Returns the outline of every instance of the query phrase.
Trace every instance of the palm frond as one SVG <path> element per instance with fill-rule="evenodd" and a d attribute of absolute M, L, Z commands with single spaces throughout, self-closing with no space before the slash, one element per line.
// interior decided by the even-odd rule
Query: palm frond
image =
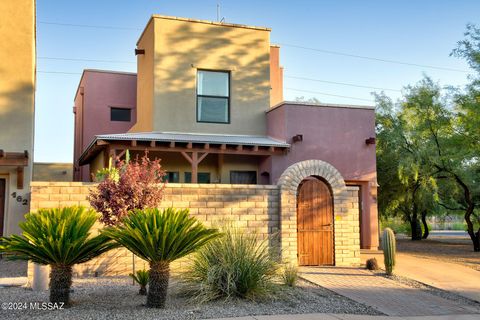
<path fill-rule="evenodd" d="M 0 250 L 8 254 L 8 258 L 12 260 L 29 260 L 36 263 L 45 265 L 52 264 L 63 265 L 67 266 L 88 261 L 109 250 L 117 245 L 107 237 L 101 234 L 94 236 L 91 235 L 91 230 L 98 217 L 96 213 L 92 210 L 88 210 L 82 207 L 64 207 L 66 208 L 46 209 L 40 209 L 38 212 L 25 215 L 25 221 L 19 224 L 20 227 L 23 231 L 21 236 L 17 235 L 13 235 L 3 238 Z"/>
<path fill-rule="evenodd" d="M 122 221 L 122 225 L 108 228 L 102 231 L 104 235 L 112 239 L 129 250 L 136 255 L 150 262 L 171 262 L 184 256 L 188 255 L 219 235 L 217 229 L 209 229 L 205 227 L 196 219 L 190 216 L 188 209 L 180 210 L 169 208 L 161 211 L 155 208 L 154 209 L 134 210 Z"/>

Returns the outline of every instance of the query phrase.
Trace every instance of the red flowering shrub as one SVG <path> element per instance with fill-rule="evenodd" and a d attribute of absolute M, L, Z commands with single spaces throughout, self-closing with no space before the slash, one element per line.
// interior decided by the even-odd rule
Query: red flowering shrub
<path fill-rule="evenodd" d="M 102 214 L 101 221 L 107 225 L 117 225 L 127 213 L 134 209 L 155 208 L 159 204 L 163 197 L 163 193 L 165 186 L 163 179 L 166 173 L 161 167 L 159 159 L 149 160 L 147 151 L 145 154 L 140 160 L 138 157 L 133 161 L 119 161 L 114 169 L 104 170 L 101 176 L 103 180 L 99 184 L 96 188 L 91 190 L 88 199 L 91 205 L 94 209 Z"/>

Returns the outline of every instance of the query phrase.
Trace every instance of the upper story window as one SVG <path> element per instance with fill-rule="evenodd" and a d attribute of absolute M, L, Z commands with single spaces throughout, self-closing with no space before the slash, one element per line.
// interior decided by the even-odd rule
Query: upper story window
<path fill-rule="evenodd" d="M 130 122 L 131 120 L 131 109 L 125 108 L 116 108 L 112 107 L 110 108 L 111 112 L 111 121 L 119 121 Z"/>
<path fill-rule="evenodd" d="M 230 123 L 229 107 L 230 81 L 230 76 L 229 72 L 221 71 L 214 71 L 198 70 L 197 75 L 197 122 L 222 123 Z"/>

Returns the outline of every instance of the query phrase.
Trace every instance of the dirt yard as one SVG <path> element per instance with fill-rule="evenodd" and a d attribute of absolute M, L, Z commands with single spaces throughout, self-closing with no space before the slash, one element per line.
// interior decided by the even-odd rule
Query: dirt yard
<path fill-rule="evenodd" d="M 434 238 L 420 241 L 412 241 L 408 239 L 397 239 L 397 251 L 406 253 L 425 258 L 458 263 L 476 270 L 480 272 L 480 252 L 474 252 L 472 244 L 469 239 L 458 239 Z"/>

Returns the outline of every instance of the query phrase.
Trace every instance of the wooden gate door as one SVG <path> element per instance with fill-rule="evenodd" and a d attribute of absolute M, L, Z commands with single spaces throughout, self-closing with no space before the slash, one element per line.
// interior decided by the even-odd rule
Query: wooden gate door
<path fill-rule="evenodd" d="M 299 265 L 304 266 L 334 265 L 333 242 L 333 206 L 331 193 L 327 185 L 321 180 L 312 177 L 306 179 L 300 184 L 297 199 L 297 227 L 298 251 Z"/>
<path fill-rule="evenodd" d="M 6 180 L 4 179 L 0 179 L 0 237 L 3 236 L 4 226 L 5 210 L 5 206 L 6 194 L 5 196 L 6 190 Z"/>

